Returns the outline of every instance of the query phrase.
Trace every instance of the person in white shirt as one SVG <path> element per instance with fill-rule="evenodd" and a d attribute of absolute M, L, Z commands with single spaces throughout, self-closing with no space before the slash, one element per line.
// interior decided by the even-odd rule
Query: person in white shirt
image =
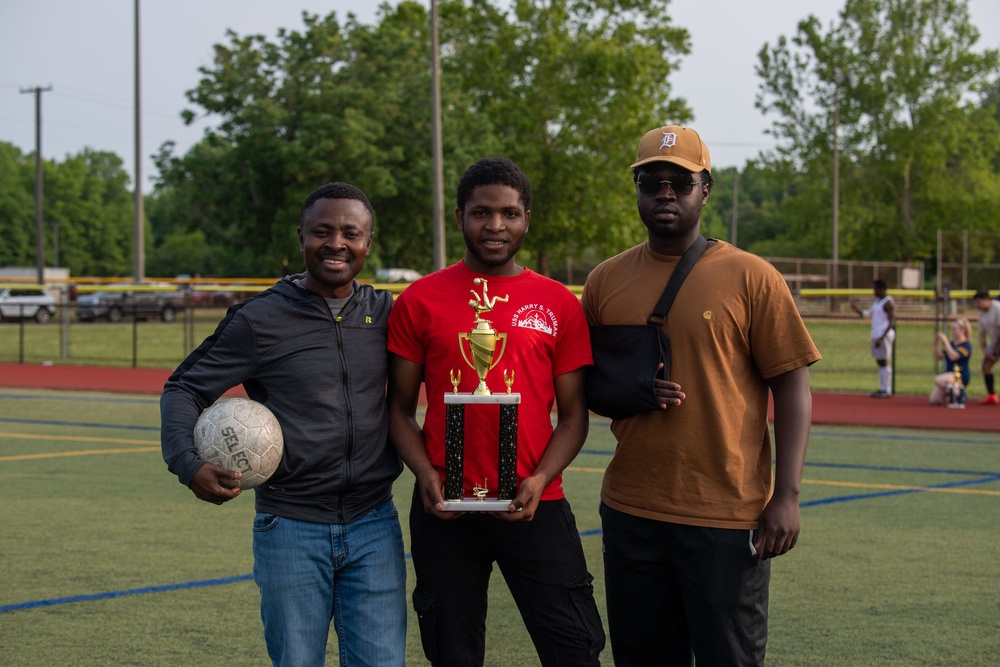
<path fill-rule="evenodd" d="M 887 283 L 882 279 L 877 279 L 873 282 L 875 299 L 870 309 L 863 310 L 852 301 L 851 308 L 862 317 L 871 319 L 871 354 L 878 366 L 879 389 L 869 395 L 874 398 L 889 398 L 892 394 L 892 368 L 891 364 L 893 344 L 895 337 L 895 319 L 893 298 L 887 294 Z"/>

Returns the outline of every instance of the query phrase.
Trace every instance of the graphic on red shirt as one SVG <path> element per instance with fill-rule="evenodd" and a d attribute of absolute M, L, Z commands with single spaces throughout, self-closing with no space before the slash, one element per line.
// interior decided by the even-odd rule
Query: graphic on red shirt
<path fill-rule="evenodd" d="M 516 311 L 512 319 L 511 324 L 516 327 L 521 327 L 535 330 L 555 336 L 558 336 L 558 320 L 555 314 L 549 309 L 537 303 L 532 303 L 524 306 Z"/>

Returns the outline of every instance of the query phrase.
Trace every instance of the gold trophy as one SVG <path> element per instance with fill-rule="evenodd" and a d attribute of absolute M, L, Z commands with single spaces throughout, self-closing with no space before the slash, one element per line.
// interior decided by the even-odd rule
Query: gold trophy
<path fill-rule="evenodd" d="M 475 311 L 474 327 L 469 331 L 458 333 L 458 340 L 464 361 L 476 372 L 479 379 L 476 389 L 471 393 L 459 393 L 458 388 L 461 378 L 461 371 L 450 370 L 448 375 L 454 391 L 443 396 L 446 407 L 445 460 L 445 511 L 481 511 L 506 512 L 516 494 L 518 409 L 520 402 L 520 394 L 511 392 L 515 371 L 504 369 L 505 393 L 493 394 L 486 385 L 487 373 L 497 365 L 506 350 L 507 334 L 497 332 L 482 315 L 492 310 L 497 301 L 507 303 L 509 296 L 489 298 L 486 278 L 474 278 L 474 285 L 482 285 L 482 295 L 471 289 L 473 297 L 468 303 Z M 498 474 L 496 495 L 491 495 L 486 480 L 473 486 L 471 496 L 466 496 L 463 486 L 464 474 L 464 418 L 466 406 L 500 405 L 500 418 Z"/>
<path fill-rule="evenodd" d="M 961 375 L 959 364 L 953 364 L 953 382 L 947 385 L 948 395 L 947 407 L 952 408 L 965 409 L 965 404 L 962 399 L 962 395 L 964 387 Z"/>
<path fill-rule="evenodd" d="M 490 321 L 482 318 L 482 314 L 492 311 L 496 302 L 507 302 L 509 297 L 489 297 L 487 279 L 475 278 L 473 282 L 477 285 L 482 284 L 482 297 L 471 289 L 473 297 L 468 303 L 475 311 L 474 328 L 468 332 L 458 333 L 460 347 L 464 360 L 476 373 L 479 378 L 479 384 L 473 392 L 474 395 L 490 395 L 491 393 L 485 382 L 487 374 L 499 361 L 505 351 L 507 334 L 498 332 L 492 328 Z M 468 341 L 472 359 L 469 358 L 464 341 Z M 503 344 L 498 354 L 496 350 L 498 341 L 502 340 Z"/>

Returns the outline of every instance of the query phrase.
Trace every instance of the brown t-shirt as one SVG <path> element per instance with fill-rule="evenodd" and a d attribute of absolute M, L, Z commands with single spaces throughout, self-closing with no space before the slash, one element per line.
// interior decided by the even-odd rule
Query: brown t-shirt
<path fill-rule="evenodd" d="M 764 260 L 718 240 L 708 248 L 684 282 L 668 314 L 664 328 L 671 342 L 671 379 L 679 384 L 687 396 L 681 405 L 612 422 L 611 429 L 619 444 L 605 474 L 601 495 L 603 501 L 616 510 L 651 519 L 698 526 L 752 530 L 772 491 L 772 448 L 767 422 L 769 388 L 765 380 L 813 363 L 821 358 L 803 323 L 782 275 Z M 589 324 L 644 324 L 680 258 L 656 254 L 644 243 L 603 262 L 588 276 L 582 301 Z"/>

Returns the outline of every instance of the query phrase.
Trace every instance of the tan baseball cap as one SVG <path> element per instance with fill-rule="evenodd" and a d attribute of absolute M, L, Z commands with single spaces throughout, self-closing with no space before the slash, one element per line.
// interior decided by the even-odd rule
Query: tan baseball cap
<path fill-rule="evenodd" d="M 651 162 L 667 162 L 676 164 L 691 172 L 711 171 L 709 150 L 696 131 L 690 128 L 673 125 L 668 125 L 647 132 L 639 142 L 637 160 L 629 167 L 632 169 Z"/>

